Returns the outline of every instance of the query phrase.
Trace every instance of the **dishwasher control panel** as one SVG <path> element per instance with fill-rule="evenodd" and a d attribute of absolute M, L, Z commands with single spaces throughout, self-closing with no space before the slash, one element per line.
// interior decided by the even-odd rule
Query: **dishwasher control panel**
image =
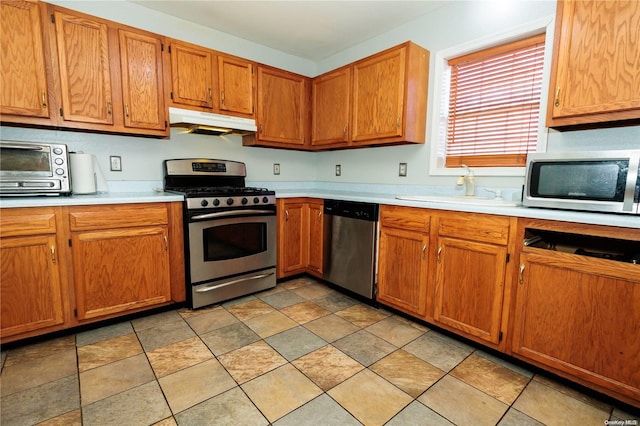
<path fill-rule="evenodd" d="M 325 215 L 330 215 L 346 217 L 370 221 L 378 221 L 379 206 L 378 204 L 362 202 L 357 202 L 337 200 L 324 200 L 324 211 Z"/>

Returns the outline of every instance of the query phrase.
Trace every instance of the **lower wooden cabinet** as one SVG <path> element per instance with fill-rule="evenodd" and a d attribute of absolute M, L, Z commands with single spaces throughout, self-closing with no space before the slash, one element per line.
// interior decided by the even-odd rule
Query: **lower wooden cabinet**
<path fill-rule="evenodd" d="M 181 229 L 181 203 L 149 203 L 71 207 L 3 209 L 0 216 L 1 314 L 1 338 L 4 343 L 167 304 L 173 301 L 184 301 L 184 258 Z"/>
<path fill-rule="evenodd" d="M 324 248 L 323 243 L 324 236 L 323 232 L 324 226 L 324 204 L 322 199 L 308 199 L 307 202 L 309 230 L 309 254 L 307 264 L 307 272 L 317 276 L 322 277 L 323 267 L 323 252 Z"/>
<path fill-rule="evenodd" d="M 278 228 L 277 233 L 278 237 L 277 246 L 277 277 L 281 278 L 306 272 L 321 277 L 323 261 L 323 200 L 308 198 L 282 198 L 277 200 Z"/>

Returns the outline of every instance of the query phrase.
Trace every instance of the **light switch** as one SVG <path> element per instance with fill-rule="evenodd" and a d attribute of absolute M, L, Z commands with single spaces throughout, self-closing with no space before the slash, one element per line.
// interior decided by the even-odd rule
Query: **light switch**
<path fill-rule="evenodd" d="M 407 175 L 407 163 L 399 163 L 399 176 L 402 177 L 406 177 Z"/>

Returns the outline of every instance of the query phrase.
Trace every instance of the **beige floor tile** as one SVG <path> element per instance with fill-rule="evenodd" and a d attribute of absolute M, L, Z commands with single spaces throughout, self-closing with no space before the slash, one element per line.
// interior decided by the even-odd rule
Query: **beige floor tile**
<path fill-rule="evenodd" d="M 153 426 L 177 426 L 177 424 L 174 417 L 168 417 L 168 418 L 161 420 L 155 423 L 153 423 Z"/>
<path fill-rule="evenodd" d="M 334 314 L 330 314 L 304 324 L 304 327 L 313 332 L 327 342 L 332 342 L 360 330 L 360 328 L 348 321 Z"/>
<path fill-rule="evenodd" d="M 2 397 L 45 384 L 60 379 L 77 374 L 77 363 L 75 350 L 71 349 L 67 349 L 62 351 L 58 351 L 48 356 L 33 358 L 27 361 L 11 365 L 3 369 L 1 374 L 2 386 Z"/>
<path fill-rule="evenodd" d="M 569 424 L 592 425 L 603 425 L 605 420 L 609 420 L 609 411 L 597 408 L 592 405 L 579 400 L 533 379 L 528 385 L 513 405 L 515 409 L 547 425 L 564 425 Z"/>
<path fill-rule="evenodd" d="M 186 320 L 194 331 L 199 335 L 233 324 L 239 321 L 222 307 L 218 307 L 200 315 L 189 317 Z"/>
<path fill-rule="evenodd" d="M 473 352 L 473 348 L 452 338 L 450 338 L 432 330 L 426 333 L 410 343 L 406 345 L 403 349 L 419 358 L 428 362 L 441 370 L 448 372 L 461 362 Z"/>
<path fill-rule="evenodd" d="M 296 322 L 287 316 L 278 311 L 274 311 L 261 316 L 249 319 L 245 321 L 245 324 L 261 337 L 264 338 L 269 337 L 281 332 L 299 326 Z"/>
<path fill-rule="evenodd" d="M 227 426 L 237 426 L 242 425 L 261 426 L 270 424 L 267 420 L 249 399 L 245 393 L 238 387 L 235 387 L 230 390 L 210 399 L 180 413 L 175 416 L 178 423 L 182 425 L 190 425 L 197 426 L 204 425 Z"/>
<path fill-rule="evenodd" d="M 413 327 L 421 331 L 426 332 L 430 330 L 431 329 L 424 325 L 399 315 L 394 315 L 393 318 L 397 320 Z"/>
<path fill-rule="evenodd" d="M 81 372 L 142 353 L 143 349 L 135 333 L 129 333 L 129 334 L 77 348 L 79 372 Z"/>
<path fill-rule="evenodd" d="M 491 397 L 469 385 L 451 376 L 445 376 L 417 399 L 422 403 L 455 424 L 464 425 L 492 426 L 496 424 L 509 407 L 505 404 Z"/>
<path fill-rule="evenodd" d="M 306 299 L 311 300 L 322 297 L 332 292 L 330 288 L 324 285 L 317 283 L 312 282 L 307 285 L 291 290 L 294 293 Z"/>
<path fill-rule="evenodd" d="M 264 341 L 259 341 L 252 344 L 219 356 L 218 359 L 236 381 L 240 384 L 244 383 L 256 377 L 287 363 L 287 360 L 280 355 Z"/>
<path fill-rule="evenodd" d="M 38 426 L 82 426 L 82 421 L 81 410 L 77 409 L 47 420 L 38 424 Z"/>
<path fill-rule="evenodd" d="M 369 426 L 381 425 L 389 420 L 411 402 L 412 398 L 384 379 L 369 370 L 364 370 L 331 389 L 327 393 L 362 423 Z"/>
<path fill-rule="evenodd" d="M 83 407 L 116 394 L 146 383 L 153 381 L 155 377 L 145 355 L 140 354 L 80 373 L 80 381 L 81 401 Z"/>
<path fill-rule="evenodd" d="M 328 345 L 324 347 L 312 352 L 293 361 L 292 364 L 301 371 L 323 390 L 326 391 L 361 371 L 364 367 L 359 363 L 331 345 Z"/>
<path fill-rule="evenodd" d="M 146 316 L 132 320 L 131 323 L 137 333 L 147 329 L 159 327 L 164 327 L 172 323 L 179 322 L 183 321 L 182 317 L 176 310 L 172 310 L 152 315 Z"/>
<path fill-rule="evenodd" d="M 216 356 L 218 356 L 250 344 L 260 340 L 260 337 L 242 322 L 236 323 L 200 336 L 203 341 Z"/>
<path fill-rule="evenodd" d="M 372 365 L 370 368 L 372 370 L 414 398 L 416 398 L 446 374 L 428 363 L 401 349 L 394 352 Z"/>
<path fill-rule="evenodd" d="M 49 356 L 59 352 L 63 352 L 71 349 L 75 350 L 75 335 L 70 335 L 52 339 L 37 343 L 11 349 L 7 351 L 6 358 L 4 362 L 4 367 L 6 367 L 24 362 Z"/>
<path fill-rule="evenodd" d="M 334 313 L 337 315 L 359 327 L 367 327 L 387 317 L 388 315 L 368 306 L 362 304 L 358 304 Z"/>
<path fill-rule="evenodd" d="M 422 335 L 425 332 L 400 321 L 395 317 L 388 317 L 366 328 L 367 331 L 389 342 L 398 347 L 402 347 Z"/>
<path fill-rule="evenodd" d="M 323 391 L 292 365 L 287 364 L 241 385 L 242 388 L 253 402 L 267 418 L 271 423 L 318 396 Z"/>
<path fill-rule="evenodd" d="M 211 312 L 215 310 L 220 309 L 220 305 L 214 305 L 216 304 L 196 309 L 186 308 L 188 307 L 181 308 L 177 310 L 178 314 L 184 319 L 186 320 L 190 318 Z"/>
<path fill-rule="evenodd" d="M 512 404 L 528 383 L 530 379 L 507 368 L 497 364 L 485 358 L 472 354 L 456 367 L 451 373 L 455 377 L 469 384 L 491 396 L 507 404 Z"/>
<path fill-rule="evenodd" d="M 310 301 L 306 301 L 280 309 L 281 312 L 300 324 L 303 324 L 327 315 L 331 312 Z"/>
<path fill-rule="evenodd" d="M 227 307 L 226 310 L 232 314 L 240 320 L 243 321 L 260 316 L 265 314 L 270 313 L 275 311 L 275 309 L 266 303 L 261 300 L 253 299 L 246 302 Z"/>
<path fill-rule="evenodd" d="M 200 363 L 213 358 L 213 354 L 200 338 L 196 337 L 166 346 L 147 352 L 147 356 L 156 375 L 159 378 L 173 373 L 180 370 Z"/>
<path fill-rule="evenodd" d="M 598 409 L 606 411 L 611 409 L 611 405 L 578 391 L 578 390 L 569 387 L 543 375 L 536 374 L 533 379 L 533 380 L 541 383 L 575 399 L 592 405 Z"/>
<path fill-rule="evenodd" d="M 308 285 L 315 281 L 313 281 L 303 277 L 299 277 L 301 278 L 296 278 L 288 280 L 278 285 L 287 290 L 292 290 L 300 288 Z"/>
<path fill-rule="evenodd" d="M 236 383 L 217 360 L 213 359 L 201 363 L 161 378 L 159 380 L 160 385 L 172 411 L 175 414 L 180 412 L 212 397 L 228 390 L 236 386 Z"/>

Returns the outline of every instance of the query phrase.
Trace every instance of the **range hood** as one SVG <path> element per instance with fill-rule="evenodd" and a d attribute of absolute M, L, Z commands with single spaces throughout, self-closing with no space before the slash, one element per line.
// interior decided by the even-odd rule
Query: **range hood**
<path fill-rule="evenodd" d="M 255 120 L 251 119 L 225 115 L 171 107 L 169 107 L 169 115 L 171 127 L 184 128 L 190 133 L 214 135 L 235 134 L 247 134 L 254 133 L 257 129 Z"/>

